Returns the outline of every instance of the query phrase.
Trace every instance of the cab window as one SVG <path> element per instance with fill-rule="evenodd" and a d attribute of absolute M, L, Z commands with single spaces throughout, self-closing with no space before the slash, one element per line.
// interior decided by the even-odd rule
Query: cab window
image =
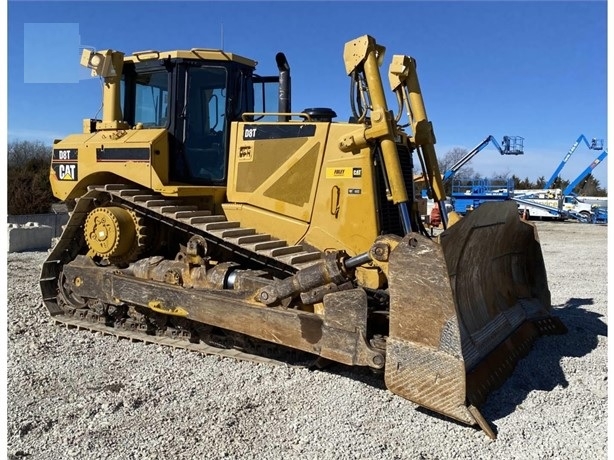
<path fill-rule="evenodd" d="M 226 136 L 227 70 L 223 67 L 190 67 L 188 71 L 187 88 L 185 106 L 186 127 L 184 145 L 185 157 L 187 164 L 187 168 L 192 179 L 208 182 L 218 182 L 224 180 L 226 175 L 226 159 L 225 150 Z"/>
<path fill-rule="evenodd" d="M 168 72 L 164 71 L 140 74 L 136 76 L 135 95 L 135 104 L 134 123 L 142 123 L 144 127 L 166 127 L 168 119 Z"/>

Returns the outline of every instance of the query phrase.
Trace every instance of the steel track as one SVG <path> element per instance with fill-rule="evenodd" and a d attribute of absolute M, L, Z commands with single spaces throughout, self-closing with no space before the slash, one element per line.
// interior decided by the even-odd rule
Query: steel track
<path fill-rule="evenodd" d="M 40 283 L 44 304 L 53 321 L 69 328 L 83 329 L 130 340 L 183 349 L 207 355 L 212 355 L 271 365 L 290 365 L 285 362 L 235 349 L 217 347 L 207 343 L 190 341 L 190 336 L 179 331 L 175 337 L 153 334 L 151 330 L 129 329 L 114 327 L 99 321 L 99 316 L 86 309 L 75 309 L 72 315 L 60 304 L 59 281 L 63 267 L 76 257 L 84 245 L 83 228 L 88 213 L 100 204 L 109 202 L 121 205 L 166 225 L 176 228 L 190 236 L 199 235 L 204 238 L 208 244 L 229 250 L 253 266 L 268 270 L 278 276 L 288 276 L 316 262 L 321 256 L 320 252 L 306 251 L 300 246 L 292 246 L 267 234 L 259 234 L 253 229 L 239 227 L 239 222 L 228 222 L 224 215 L 216 215 L 191 205 L 185 205 L 181 198 L 167 197 L 153 193 L 149 190 L 126 185 L 111 184 L 103 186 L 89 186 L 86 194 L 78 200 L 58 242 L 51 250 L 42 267 Z"/>

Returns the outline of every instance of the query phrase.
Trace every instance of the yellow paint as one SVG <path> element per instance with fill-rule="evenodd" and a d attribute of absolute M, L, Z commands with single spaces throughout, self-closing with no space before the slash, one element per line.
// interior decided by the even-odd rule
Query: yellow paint
<path fill-rule="evenodd" d="M 305 222 L 310 222 L 317 191 L 317 182 L 320 172 L 328 130 L 328 124 L 316 122 L 314 135 L 301 137 L 284 137 L 273 139 L 259 139 L 247 141 L 241 140 L 246 124 L 253 126 L 280 125 L 272 122 L 248 123 L 240 122 L 231 124 L 228 186 L 227 191 L 228 201 L 232 203 L 245 203 L 269 212 Z M 302 123 L 305 127 L 310 124 Z"/>
<path fill-rule="evenodd" d="M 152 300 L 148 302 L 148 307 L 152 310 L 159 313 L 164 314 L 175 316 L 186 317 L 188 316 L 188 312 L 184 308 L 180 307 L 169 308 L 163 305 L 161 301 L 156 300 Z"/>

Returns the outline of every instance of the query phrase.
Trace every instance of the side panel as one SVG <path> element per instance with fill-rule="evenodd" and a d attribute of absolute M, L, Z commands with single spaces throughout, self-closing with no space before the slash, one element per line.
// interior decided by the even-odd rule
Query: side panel
<path fill-rule="evenodd" d="M 345 135 L 357 129 L 357 125 L 338 123 L 298 123 L 233 123 L 231 134 L 228 193 L 229 204 L 224 207 L 228 218 L 240 221 L 243 226 L 251 226 L 294 244 L 302 242 L 321 250 L 334 248 L 345 250 L 352 255 L 368 250 L 378 233 L 377 201 L 374 189 L 373 158 L 369 148 L 355 152 L 342 152 L 338 147 L 338 141 Z"/>
<path fill-rule="evenodd" d="M 526 200 L 526 202 L 518 203 L 518 210 L 521 215 L 523 215 L 524 211 L 528 211 L 528 217 L 542 217 L 554 219 L 560 219 L 562 215 L 561 211 L 560 200 L 546 200 L 548 199 L 541 200 Z M 533 206 L 527 202 L 534 201 L 538 206 Z"/>
<path fill-rule="evenodd" d="M 101 131 L 89 134 L 71 135 L 53 146 L 50 180 L 54 195 L 63 200 L 76 198 L 84 194 L 88 186 L 117 182 L 132 182 L 167 196 L 175 196 L 198 197 L 202 204 L 216 212 L 222 212 L 219 206 L 225 198 L 225 187 L 195 186 L 169 183 L 169 167 L 174 158 L 169 150 L 167 131 L 163 129 L 143 129 L 123 131 Z"/>
<path fill-rule="evenodd" d="M 352 256 L 366 251 L 370 248 L 378 234 L 378 203 L 375 188 L 376 179 L 371 150 L 367 147 L 356 153 L 346 153 L 338 149 L 338 139 L 349 132 L 356 129 L 356 125 L 334 124 L 330 126 L 330 132 L 321 173 L 319 178 L 312 222 L 305 239 L 307 243 L 319 248 L 333 248 L 344 249 Z"/>
<path fill-rule="evenodd" d="M 228 188 L 228 198 L 230 202 L 251 204 L 256 207 L 305 222 L 310 222 L 319 173 L 328 131 L 328 123 L 233 123 Z"/>
<path fill-rule="evenodd" d="M 168 176 L 168 148 L 165 129 L 153 129 L 151 130 L 105 131 L 88 134 L 71 135 L 53 146 L 53 150 L 50 174 L 50 181 L 54 195 L 61 199 L 68 199 L 80 196 L 88 186 L 94 183 L 109 180 L 114 176 L 118 176 L 146 187 L 158 190 L 162 188 Z"/>

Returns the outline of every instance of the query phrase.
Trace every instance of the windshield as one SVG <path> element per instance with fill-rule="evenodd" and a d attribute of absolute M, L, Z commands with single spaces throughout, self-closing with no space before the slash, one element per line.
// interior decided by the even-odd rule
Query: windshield
<path fill-rule="evenodd" d="M 168 72 L 164 70 L 155 72 L 139 74 L 136 76 L 135 99 L 135 123 L 142 123 L 144 127 L 166 127 L 168 118 Z"/>

